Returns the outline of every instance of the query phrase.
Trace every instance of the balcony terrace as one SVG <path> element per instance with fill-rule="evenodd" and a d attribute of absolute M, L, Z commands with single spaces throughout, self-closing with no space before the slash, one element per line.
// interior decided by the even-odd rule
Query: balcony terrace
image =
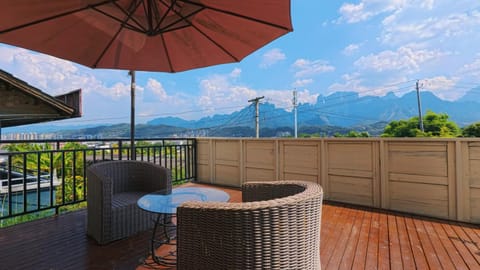
<path fill-rule="evenodd" d="M 323 207 L 321 235 L 321 249 L 322 269 L 480 269 L 480 228 L 476 225 L 448 221 L 365 207 L 361 207 L 326 201 Z M 150 232 L 145 232 L 124 240 L 117 241 L 105 246 L 100 246 L 86 236 L 86 210 L 81 210 L 70 213 L 0 229 L 0 259 L 3 269 L 149 269 L 152 267 L 143 264 L 148 254 L 150 237 Z M 240 190 L 231 188 L 219 187 L 231 194 L 231 201 L 240 201 Z M 159 250 L 160 254 L 165 254 L 170 250 L 162 247 Z M 171 267 L 157 267 L 157 269 L 175 269 Z M 187 185 L 201 185 L 191 183 Z"/>
<path fill-rule="evenodd" d="M 242 182 L 290 179 L 299 179 L 317 182 L 324 187 L 325 199 L 323 206 L 320 249 L 322 269 L 480 269 L 480 210 L 479 206 L 480 160 L 480 141 L 463 139 L 421 140 L 385 139 L 310 139 L 306 140 L 246 139 L 198 139 L 185 150 L 173 151 L 142 149 L 146 153 L 154 153 L 155 158 L 145 154 L 137 157 L 160 164 L 169 158 L 157 156 L 179 152 L 180 160 L 170 159 L 165 166 L 188 164 L 189 169 L 176 169 L 178 179 L 189 181 L 186 185 L 210 185 L 227 191 L 231 196 L 231 201 L 239 201 L 241 196 L 238 188 Z M 86 209 L 0 229 L 0 269 L 151 269 L 150 265 L 144 265 L 149 249 L 150 231 L 101 247 L 86 236 Z M 118 152 L 108 151 L 99 155 L 108 159 L 118 159 Z M 75 197 L 81 202 L 85 200 L 81 189 Z M 161 247 L 158 251 L 162 254 L 169 252 L 168 247 Z M 187 160 L 193 160 L 194 166 Z M 165 267 L 158 269 L 173 269 Z"/>

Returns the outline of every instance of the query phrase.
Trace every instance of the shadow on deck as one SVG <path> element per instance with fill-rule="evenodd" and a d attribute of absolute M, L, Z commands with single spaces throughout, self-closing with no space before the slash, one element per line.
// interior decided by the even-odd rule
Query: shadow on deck
<path fill-rule="evenodd" d="M 325 202 L 322 215 L 321 246 L 322 269 L 461 269 L 480 269 L 480 226 L 439 220 L 392 212 L 329 202 Z M 71 213 L 0 229 L 0 269 L 152 269 L 143 264 L 148 254 L 151 232 L 144 232 L 130 238 L 114 242 L 105 246 L 99 246 L 86 236 L 86 209 Z M 241 195 L 239 190 L 222 188 L 231 195 L 231 201 L 241 201 Z M 169 251 L 165 248 L 158 250 L 164 254 Z M 158 269 L 172 269 L 159 267 Z"/>

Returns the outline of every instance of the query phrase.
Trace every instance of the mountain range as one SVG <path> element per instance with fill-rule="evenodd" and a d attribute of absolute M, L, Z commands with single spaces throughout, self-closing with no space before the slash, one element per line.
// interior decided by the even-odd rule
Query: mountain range
<path fill-rule="evenodd" d="M 372 136 L 381 134 L 385 125 L 392 120 L 407 119 L 418 115 L 417 93 L 413 91 L 400 97 L 390 93 L 384 96 L 361 96 L 355 92 L 339 92 L 326 96 L 319 95 L 315 104 L 298 104 L 297 109 L 297 120 L 299 133 L 317 133 L 329 136 L 335 133 L 346 133 L 351 130 L 369 132 Z M 230 114 L 218 114 L 201 118 L 197 120 L 187 120 L 177 117 L 165 117 L 153 119 L 145 124 L 136 125 L 136 133 L 138 137 L 198 136 L 244 136 L 249 137 L 255 135 L 255 107 L 251 105 Z M 465 96 L 455 101 L 447 101 L 439 98 L 432 93 L 427 91 L 420 92 L 422 112 L 432 111 L 436 113 L 445 113 L 461 127 L 476 122 L 480 122 L 480 86 L 467 92 Z M 260 133 L 262 137 L 293 135 L 294 113 L 281 108 L 276 108 L 273 104 L 265 103 L 259 106 L 259 120 L 261 129 Z M 41 130 L 35 130 L 39 133 L 52 132 L 61 134 L 65 137 L 77 136 L 82 137 L 129 137 L 129 124 L 116 124 L 114 125 L 97 125 L 61 127 L 57 126 L 43 126 Z M 30 133 L 31 129 L 26 126 L 8 129 L 12 132 L 22 132 L 22 129 L 27 128 Z"/>
<path fill-rule="evenodd" d="M 393 120 L 407 119 L 418 115 L 418 105 L 416 92 L 411 92 L 399 97 L 392 93 L 381 97 L 375 96 L 360 96 L 355 92 L 338 92 L 327 96 L 318 96 L 316 104 L 300 104 L 297 108 L 297 118 L 298 126 L 328 126 L 349 127 L 361 125 L 369 125 L 379 122 L 389 122 Z M 480 88 L 476 88 L 467 93 L 464 97 L 456 101 L 448 101 L 440 99 L 429 91 L 421 92 L 420 96 L 422 112 L 432 111 L 436 113 L 445 113 L 449 115 L 451 120 L 462 126 L 480 121 Z M 198 120 L 186 120 L 176 117 L 166 117 L 154 119 L 146 123 L 150 125 L 164 125 L 180 127 L 188 129 L 195 129 L 219 127 L 255 127 L 255 106 L 248 106 L 241 110 L 229 114 L 215 115 L 202 118 Z M 280 108 L 276 108 L 272 103 L 260 104 L 259 113 L 260 126 L 264 128 L 293 127 L 294 119 L 294 113 Z"/>

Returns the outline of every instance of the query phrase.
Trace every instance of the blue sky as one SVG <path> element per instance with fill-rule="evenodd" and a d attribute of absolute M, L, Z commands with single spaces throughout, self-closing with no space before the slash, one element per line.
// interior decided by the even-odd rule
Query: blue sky
<path fill-rule="evenodd" d="M 248 100 L 260 96 L 265 96 L 265 100 L 287 110 L 292 108 L 292 90 L 297 89 L 300 103 L 315 103 L 319 95 L 325 96 L 337 91 L 354 91 L 362 95 L 385 95 L 388 91 L 400 96 L 414 89 L 416 79 L 420 80 L 423 91 L 430 91 L 442 99 L 455 100 L 463 96 L 470 89 L 480 85 L 480 0 L 366 0 L 348 1 L 292 0 L 292 18 L 294 31 L 274 41 L 247 57 L 240 63 L 227 64 L 173 74 L 167 73 L 137 72 L 137 124 L 157 117 L 176 116 L 188 119 L 198 119 L 207 115 L 230 113 L 249 105 Z M 61 122 L 66 124 L 129 123 L 130 94 L 130 78 L 127 71 L 97 70 L 84 67 L 73 63 L 23 49 L 0 44 L 0 68 L 52 95 L 68 92 L 79 88 L 83 89 L 83 118 Z"/>

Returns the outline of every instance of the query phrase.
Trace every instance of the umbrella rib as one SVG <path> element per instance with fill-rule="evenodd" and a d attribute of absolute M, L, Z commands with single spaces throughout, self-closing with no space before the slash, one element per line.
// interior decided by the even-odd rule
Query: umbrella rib
<path fill-rule="evenodd" d="M 38 24 L 44 22 L 56 19 L 62 17 L 66 16 L 85 10 L 106 4 L 117 1 L 118 0 L 108 0 L 92 5 L 88 5 L 84 7 L 58 14 L 45 18 L 30 22 L 10 28 L 9 29 L 1 30 L 0 33 L 1 34 L 7 33 L 13 31 L 27 27 Z"/>
<path fill-rule="evenodd" d="M 130 13 L 125 10 L 120 6 L 118 4 L 114 3 L 114 5 L 122 11 L 127 17 L 123 20 L 120 19 L 110 14 L 95 7 L 92 7 L 92 9 L 116 21 L 122 24 L 122 26 L 135 31 L 140 32 L 144 32 L 148 31 L 133 17 L 132 18 L 133 12 Z M 136 26 L 126 21 L 130 19 L 135 22 Z M 138 2 L 137 6 L 133 9 L 135 10 L 137 9 L 141 2 Z"/>
<path fill-rule="evenodd" d="M 124 12 L 127 16 L 124 21 L 118 20 L 117 18 L 113 17 L 108 14 L 96 9 L 99 12 L 115 19 L 120 22 L 121 22 L 121 24 L 118 30 L 108 43 L 107 45 L 99 56 L 95 62 L 93 66 L 97 68 L 98 64 L 103 57 L 106 53 L 108 49 L 118 36 L 122 30 L 125 26 L 125 25 L 129 26 L 129 25 L 126 21 L 130 19 L 131 18 L 137 23 L 132 17 L 133 13 L 133 11 L 129 14 L 125 12 L 122 8 L 115 3 L 114 4 Z M 134 28 L 126 27 L 127 28 L 140 32 L 142 32 L 132 26 Z M 138 5 L 134 7 L 132 5 L 133 10 L 135 10 L 138 8 L 139 4 Z"/>
<path fill-rule="evenodd" d="M 118 30 L 108 43 L 107 45 L 97 59 L 94 64 L 93 67 L 96 68 L 98 64 L 103 57 L 106 53 L 108 49 L 115 40 L 121 31 L 123 26 L 120 26 L 120 28 Z"/>
<path fill-rule="evenodd" d="M 194 25 L 188 20 L 187 19 L 192 16 L 206 9 L 207 8 L 202 5 L 196 5 L 200 7 L 199 9 L 186 16 L 184 16 L 180 13 L 172 9 L 181 19 L 176 21 L 170 25 L 173 25 L 182 20 L 186 22 L 187 22 L 187 24 L 195 29 L 219 48 L 226 54 L 230 56 L 233 59 L 237 62 L 241 60 L 232 54 L 224 47 Z M 167 32 L 180 29 L 189 26 L 182 26 L 181 27 L 173 28 L 168 30 L 163 32 Z M 162 39 L 164 43 L 165 43 L 163 39 L 162 35 Z M 171 62 L 169 57 L 169 63 Z M 168 57 L 168 53 L 167 51 L 167 55 Z"/>
<path fill-rule="evenodd" d="M 148 29 L 149 32 L 151 32 L 153 28 L 153 18 L 152 20 L 153 13 L 151 0 L 147 0 L 148 2 L 148 4 L 147 5 L 143 4 L 144 13 L 147 15 Z"/>
<path fill-rule="evenodd" d="M 159 31 L 161 27 L 161 25 L 167 16 L 167 15 L 173 8 L 175 2 L 172 1 L 170 5 L 168 5 L 162 1 L 160 0 L 159 2 L 165 6 L 167 7 L 167 11 L 166 11 L 158 22 L 155 28 L 155 31 Z M 155 4 L 156 12 L 159 13 L 157 6 Z"/>
<path fill-rule="evenodd" d="M 190 26 L 192 27 L 198 31 L 201 34 L 209 40 L 233 59 L 238 62 L 241 60 L 229 52 L 229 50 L 228 50 L 212 38 L 204 32 L 197 27 L 198 26 L 192 25 Z"/>
<path fill-rule="evenodd" d="M 207 9 L 226 14 L 236 17 L 253 21 L 266 25 L 273 26 L 271 27 L 277 28 L 288 31 L 292 31 L 292 29 L 291 28 L 276 24 L 266 21 L 240 14 L 225 10 L 209 6 L 188 0 L 177 0 L 179 1 L 201 7 Z"/>
<path fill-rule="evenodd" d="M 168 48 L 163 35 L 161 35 L 161 39 L 164 47 L 165 49 L 165 54 L 168 60 L 168 64 L 170 68 L 171 71 L 174 72 L 175 72 L 175 71 L 172 64 L 171 58 L 169 53 Z"/>
<path fill-rule="evenodd" d="M 168 6 L 164 1 L 160 0 L 159 2 L 163 4 L 164 6 L 168 7 L 168 11 L 166 12 L 164 18 L 163 16 L 162 20 L 165 18 L 169 11 L 173 11 L 176 15 L 180 17 L 180 19 L 174 21 L 162 28 L 166 30 L 161 31 L 161 29 L 160 25 L 163 21 L 159 22 L 155 30 L 164 33 L 177 30 L 191 26 L 192 26 L 192 22 L 187 19 L 189 18 L 200 12 L 204 10 L 205 9 L 201 7 L 197 10 L 196 10 L 185 16 L 180 13 L 174 9 L 173 8 L 173 3 L 172 1 L 172 5 Z M 187 23 L 187 25 L 180 26 L 171 28 L 170 27 L 180 22 L 183 21 Z"/>

